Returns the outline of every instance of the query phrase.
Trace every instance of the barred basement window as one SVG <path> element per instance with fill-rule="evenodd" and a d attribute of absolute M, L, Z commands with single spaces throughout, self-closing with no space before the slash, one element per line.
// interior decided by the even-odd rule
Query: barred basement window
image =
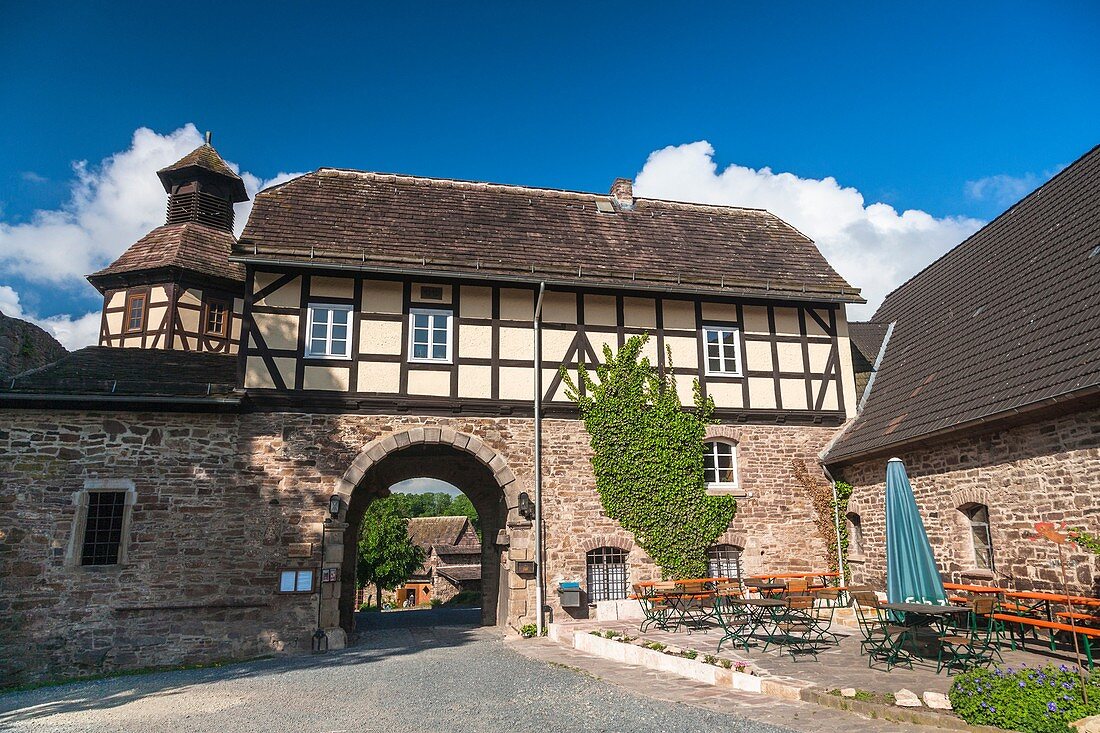
<path fill-rule="evenodd" d="M 81 565 L 112 565 L 118 563 L 122 538 L 126 491 L 96 491 L 89 494 L 81 554 Z"/>
<path fill-rule="evenodd" d="M 137 498 L 133 482 L 127 479 L 86 479 L 83 490 L 76 492 L 73 496 L 75 511 L 65 562 L 69 565 L 82 566 L 104 566 L 121 565 L 126 563 L 132 513 Z"/>
<path fill-rule="evenodd" d="M 741 548 L 728 544 L 719 544 L 708 548 L 708 577 L 717 578 L 726 578 L 740 580 L 741 576 L 741 568 L 740 564 Z"/>
<path fill-rule="evenodd" d="M 705 371 L 706 375 L 723 376 L 740 376 L 741 372 L 739 363 L 740 335 L 739 328 L 713 325 L 704 325 L 702 329 L 704 342 Z"/>
<path fill-rule="evenodd" d="M 599 601 L 624 599 L 627 595 L 627 579 L 626 550 L 609 547 L 601 547 L 586 553 L 588 595 L 590 604 Z"/>

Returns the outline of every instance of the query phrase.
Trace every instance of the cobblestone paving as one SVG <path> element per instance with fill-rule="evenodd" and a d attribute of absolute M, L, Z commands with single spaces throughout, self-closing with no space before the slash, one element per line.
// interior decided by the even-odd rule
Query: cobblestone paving
<path fill-rule="evenodd" d="M 399 730 L 522 733 L 593 731 L 731 732 L 776 733 L 789 730 L 900 731 L 911 728 L 879 723 L 802 703 L 782 703 L 763 696 L 724 692 L 690 682 L 620 669 L 604 669 L 593 659 L 545 641 L 503 641 L 496 629 L 439 627 L 367 631 L 359 645 L 347 650 L 311 657 L 276 658 L 218 668 L 123 677 L 0 695 L 0 731 L 71 733 L 75 731 L 165 733 L 235 733 L 247 731 L 322 733 Z"/>

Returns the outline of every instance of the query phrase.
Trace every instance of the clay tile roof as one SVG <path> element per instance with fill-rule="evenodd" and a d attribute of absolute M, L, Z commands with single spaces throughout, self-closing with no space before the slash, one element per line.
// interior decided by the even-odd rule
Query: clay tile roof
<path fill-rule="evenodd" d="M 608 195 L 323 168 L 257 194 L 249 220 L 234 253 L 254 262 L 285 262 L 379 270 L 495 276 L 527 282 L 570 283 L 701 292 L 766 295 L 770 297 L 862 302 L 856 290 L 834 271 L 810 239 L 779 218 L 763 210 L 682 203 L 639 198 L 629 210 L 610 204 Z M 611 211 L 601 214 L 596 201 Z"/>
<path fill-rule="evenodd" d="M 437 572 L 451 580 L 457 582 L 475 580 L 481 580 L 482 569 L 480 564 L 475 565 L 442 565 L 437 567 Z"/>
<path fill-rule="evenodd" d="M 1100 392 L 1100 208 L 1100 149 L 1099 145 L 889 295 L 871 320 L 881 328 L 896 322 L 865 407 L 827 453 L 827 460 L 834 462 L 888 450 L 891 446 L 1010 416 L 1016 411 Z"/>
<path fill-rule="evenodd" d="M 4 381 L 0 386 L 0 393 L 24 393 L 70 395 L 122 395 L 220 397 L 232 392 L 236 382 L 236 357 L 231 355 L 151 349 L 117 348 L 93 346 L 70 353 L 51 364 Z"/>
<path fill-rule="evenodd" d="M 224 160 L 212 146 L 207 143 L 202 145 L 189 153 L 175 163 L 157 171 L 157 175 L 165 185 L 167 191 L 172 180 L 180 180 L 196 169 L 201 169 L 215 174 L 228 180 L 236 195 L 235 200 L 242 201 L 248 198 L 241 178 Z"/>
<path fill-rule="evenodd" d="M 435 545 L 452 545 L 457 541 L 464 529 L 468 520 L 466 516 L 441 516 L 437 517 L 416 517 L 408 520 L 408 534 L 414 543 L 427 549 Z"/>
<path fill-rule="evenodd" d="M 89 280 L 95 285 L 111 281 L 111 276 L 169 267 L 240 283 L 244 281 L 245 273 L 243 265 L 228 261 L 228 257 L 235 240 L 232 233 L 192 222 L 159 226 L 128 248 L 117 260 L 107 267 L 89 276 Z"/>
<path fill-rule="evenodd" d="M 431 546 L 436 555 L 480 555 L 481 551 L 480 544 L 468 545 L 449 545 L 437 544 Z"/>

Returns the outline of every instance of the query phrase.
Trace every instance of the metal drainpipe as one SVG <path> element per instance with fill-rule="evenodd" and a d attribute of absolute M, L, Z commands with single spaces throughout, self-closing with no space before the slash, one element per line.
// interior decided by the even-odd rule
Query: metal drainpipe
<path fill-rule="evenodd" d="M 541 502 L 542 484 L 542 443 L 541 428 L 542 386 L 541 363 L 542 359 L 541 336 L 541 310 L 546 283 L 541 281 L 534 313 L 533 322 L 534 342 L 533 346 L 534 390 L 534 473 L 536 592 L 536 621 L 537 637 L 541 638 L 543 631 L 544 583 L 542 541 L 542 506 Z"/>
<path fill-rule="evenodd" d="M 841 538 L 839 522 L 839 514 L 838 497 L 836 485 L 836 481 L 831 474 L 823 461 L 819 464 L 829 481 L 832 489 L 835 532 L 837 547 L 838 570 L 840 574 L 839 583 L 842 585 L 847 585 L 844 562 L 841 544 Z"/>

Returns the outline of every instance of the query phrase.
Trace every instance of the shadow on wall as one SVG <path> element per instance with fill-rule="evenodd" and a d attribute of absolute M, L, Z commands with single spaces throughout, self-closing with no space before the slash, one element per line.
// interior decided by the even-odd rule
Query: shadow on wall
<path fill-rule="evenodd" d="M 76 681 L 70 684 L 0 694 L 0 731 L 21 723 L 32 723 L 52 715 L 92 710 L 103 711 L 137 701 L 179 694 L 186 689 L 240 679 L 271 676 L 311 669 L 371 664 L 395 657 L 408 657 L 433 649 L 462 647 L 484 637 L 474 628 L 449 628 L 447 633 L 434 636 L 430 646 L 425 646 L 410 635 L 397 633 L 374 635 L 359 645 L 342 650 L 317 655 L 283 656 L 234 663 L 223 667 L 170 671 L 136 675 L 128 675 L 95 681 Z"/>

